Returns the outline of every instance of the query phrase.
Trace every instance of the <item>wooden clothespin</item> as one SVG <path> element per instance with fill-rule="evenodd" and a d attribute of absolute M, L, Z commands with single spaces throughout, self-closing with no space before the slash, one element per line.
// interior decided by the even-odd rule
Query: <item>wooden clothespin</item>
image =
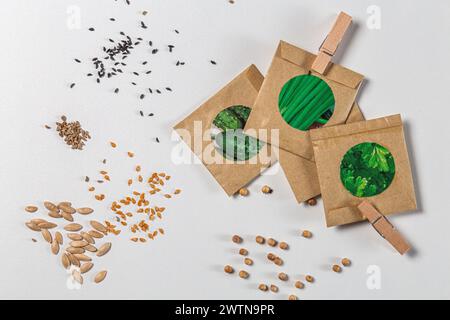
<path fill-rule="evenodd" d="M 324 74 L 339 46 L 345 34 L 352 22 L 352 17 L 342 11 L 338 16 L 330 32 L 320 47 L 318 55 L 313 63 L 311 69 L 321 74 Z"/>
<path fill-rule="evenodd" d="M 379 212 L 376 208 L 366 201 L 363 201 L 358 207 L 363 216 L 368 219 L 368 220 L 379 234 L 384 238 L 402 255 L 407 252 L 410 248 L 410 246 L 400 233 L 387 219 L 384 215 Z"/>

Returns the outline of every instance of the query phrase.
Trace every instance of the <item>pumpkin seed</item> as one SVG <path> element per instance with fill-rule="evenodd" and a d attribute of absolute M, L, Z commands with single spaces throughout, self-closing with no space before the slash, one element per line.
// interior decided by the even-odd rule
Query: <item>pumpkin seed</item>
<path fill-rule="evenodd" d="M 65 253 L 63 253 L 61 257 L 61 261 L 64 268 L 67 269 L 70 267 L 70 261 L 67 254 Z"/>
<path fill-rule="evenodd" d="M 49 211 L 48 215 L 53 218 L 62 218 L 62 215 L 59 213 L 55 211 Z"/>
<path fill-rule="evenodd" d="M 92 236 L 93 238 L 97 238 L 98 239 L 103 238 L 103 234 L 95 230 L 92 230 L 88 231 L 88 234 Z"/>
<path fill-rule="evenodd" d="M 67 231 L 78 231 L 82 229 L 83 228 L 80 224 L 76 223 L 72 223 L 67 225 L 63 228 Z"/>
<path fill-rule="evenodd" d="M 85 249 L 83 248 L 68 247 L 67 249 L 66 247 L 66 251 L 69 253 L 74 254 L 81 254 L 85 253 Z"/>
<path fill-rule="evenodd" d="M 79 208 L 76 210 L 79 214 L 86 215 L 91 214 L 94 210 L 90 208 L 86 207 L 82 207 L 84 208 Z"/>
<path fill-rule="evenodd" d="M 67 201 L 62 202 L 58 203 L 57 207 L 60 208 L 63 206 L 70 207 L 72 206 L 72 203 Z"/>
<path fill-rule="evenodd" d="M 57 206 L 53 203 L 48 201 L 45 201 L 44 204 L 45 208 L 49 210 L 50 211 L 56 211 L 58 210 Z"/>
<path fill-rule="evenodd" d="M 91 244 L 94 244 L 95 242 L 94 238 L 86 232 L 81 232 L 80 234 L 84 240 Z"/>
<path fill-rule="evenodd" d="M 57 241 L 53 241 L 51 245 L 51 250 L 53 254 L 57 255 L 59 252 L 60 247 Z"/>
<path fill-rule="evenodd" d="M 62 212 L 62 214 L 61 214 L 64 219 L 68 221 L 73 222 L 74 220 L 73 216 L 72 215 L 72 214 L 66 212 Z"/>
<path fill-rule="evenodd" d="M 41 231 L 42 237 L 43 235 L 44 240 L 51 244 L 52 242 L 52 236 L 50 232 L 46 229 L 44 229 Z"/>
<path fill-rule="evenodd" d="M 53 223 L 49 222 L 42 222 L 38 224 L 38 227 L 42 229 L 51 229 L 56 227 L 57 225 Z"/>
<path fill-rule="evenodd" d="M 100 257 L 104 255 L 110 251 L 112 244 L 109 242 L 108 242 L 104 244 L 98 249 L 97 256 Z"/>
<path fill-rule="evenodd" d="M 35 206 L 26 206 L 25 208 L 25 212 L 26 211 L 30 213 L 33 213 L 37 211 L 39 209 Z"/>
<path fill-rule="evenodd" d="M 55 234 L 55 239 L 58 243 L 58 244 L 62 245 L 63 243 L 63 238 L 62 234 L 58 231 Z"/>
<path fill-rule="evenodd" d="M 94 279 L 95 283 L 99 283 L 103 281 L 105 278 L 107 274 L 107 271 L 99 271 L 101 272 L 97 273 Z"/>
<path fill-rule="evenodd" d="M 83 263 L 80 267 L 80 270 L 81 274 L 87 273 L 89 271 L 93 268 L 94 264 L 90 262 L 85 262 L 87 263 Z"/>
<path fill-rule="evenodd" d="M 80 267 L 80 262 L 76 259 L 74 255 L 70 253 L 66 253 L 68 257 L 68 258 L 72 265 L 79 267 Z"/>
<path fill-rule="evenodd" d="M 74 254 L 75 258 L 77 258 L 80 262 L 83 261 L 92 261 L 92 259 L 86 255 L 82 253 L 80 254 Z"/>
<path fill-rule="evenodd" d="M 68 233 L 67 236 L 70 240 L 77 241 L 83 240 L 83 238 L 80 234 L 74 233 Z"/>
<path fill-rule="evenodd" d="M 75 248 L 82 248 L 88 245 L 89 243 L 83 240 L 79 240 L 81 241 L 72 241 L 70 242 L 70 246 L 74 247 Z"/>
<path fill-rule="evenodd" d="M 107 231 L 107 229 L 104 225 L 97 221 L 93 220 L 91 222 L 90 220 L 90 225 L 95 229 L 100 232 L 104 233 L 104 235 Z"/>
<path fill-rule="evenodd" d="M 64 212 L 69 214 L 73 214 L 77 211 L 75 209 L 70 206 L 61 206 L 60 209 Z"/>
<path fill-rule="evenodd" d="M 85 247 L 83 248 L 87 251 L 92 252 L 97 252 L 97 248 L 95 246 L 88 244 L 90 245 L 88 245 Z"/>

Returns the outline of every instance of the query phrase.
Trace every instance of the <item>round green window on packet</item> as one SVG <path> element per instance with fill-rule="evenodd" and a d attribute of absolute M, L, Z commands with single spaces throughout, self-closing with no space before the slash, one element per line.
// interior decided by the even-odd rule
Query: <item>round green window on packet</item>
<path fill-rule="evenodd" d="M 341 181 L 346 189 L 352 194 L 357 197 L 369 197 L 377 195 L 383 192 L 389 187 L 393 180 L 395 175 L 395 164 L 393 156 L 388 149 L 376 143 L 366 142 L 354 146 L 348 150 L 341 161 L 340 170 Z"/>

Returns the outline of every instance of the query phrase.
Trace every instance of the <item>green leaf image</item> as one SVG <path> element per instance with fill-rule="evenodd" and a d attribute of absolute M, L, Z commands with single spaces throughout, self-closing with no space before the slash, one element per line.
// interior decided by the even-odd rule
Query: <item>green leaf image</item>
<path fill-rule="evenodd" d="M 233 106 L 221 111 L 215 118 L 213 121 L 213 129 L 212 138 L 215 142 L 215 147 L 221 152 L 223 156 L 234 161 L 245 161 L 258 154 L 264 143 L 255 138 L 245 135 L 242 130 L 251 112 L 251 108 L 240 105 Z"/>
<path fill-rule="evenodd" d="M 333 92 L 326 82 L 318 77 L 311 75 L 300 75 L 291 79 L 283 86 L 279 96 L 279 111 L 284 120 L 292 127 L 304 131 L 326 124 L 333 114 L 335 103 Z"/>
<path fill-rule="evenodd" d="M 395 173 L 395 163 L 392 154 L 384 147 L 376 143 L 365 142 L 357 145 L 348 150 L 341 161 L 340 172 L 341 181 L 346 189 L 352 194 L 357 197 L 370 197 L 381 193 L 389 187 L 393 180 Z"/>

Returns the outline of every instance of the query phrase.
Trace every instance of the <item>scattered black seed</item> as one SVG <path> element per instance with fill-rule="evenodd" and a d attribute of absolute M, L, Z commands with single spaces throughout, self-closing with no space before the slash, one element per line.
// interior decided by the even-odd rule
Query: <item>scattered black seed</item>
<path fill-rule="evenodd" d="M 158 89 L 156 89 L 156 92 L 159 94 L 161 94 L 161 91 Z"/>
<path fill-rule="evenodd" d="M 168 91 L 172 91 L 173 90 L 169 87 L 164 88 Z"/>
<path fill-rule="evenodd" d="M 145 98 L 145 94 L 141 94 L 140 97 L 141 100 Z"/>
<path fill-rule="evenodd" d="M 30 239 L 32 240 L 32 242 L 36 243 L 38 241 L 34 238 Z"/>
<path fill-rule="evenodd" d="M 97 183 L 103 183 L 105 181 L 101 180 L 97 180 Z"/>
<path fill-rule="evenodd" d="M 90 180 L 90 179 L 87 175 L 85 178 L 85 182 L 89 182 Z"/>
<path fill-rule="evenodd" d="M 210 60 L 211 64 L 216 65 L 217 64 L 216 61 L 212 60 Z"/>
<path fill-rule="evenodd" d="M 150 70 L 145 73 L 148 74 L 149 74 L 153 71 Z"/>
<path fill-rule="evenodd" d="M 134 75 L 139 76 L 139 73 L 137 72 L 133 72 Z"/>
<path fill-rule="evenodd" d="M 114 91 L 116 94 L 119 93 L 119 88 L 116 88 Z"/>
<path fill-rule="evenodd" d="M 142 65 L 146 65 L 148 62 L 147 61 L 143 61 L 142 64 Z"/>
<path fill-rule="evenodd" d="M 73 82 L 70 86 L 70 88 L 74 88 L 76 84 L 74 83 Z"/>
<path fill-rule="evenodd" d="M 159 50 L 157 49 L 153 49 L 152 52 L 152 54 L 156 54 Z"/>
<path fill-rule="evenodd" d="M 174 47 L 174 45 L 168 45 L 169 51 L 170 52 L 172 52 Z"/>
<path fill-rule="evenodd" d="M 87 30 L 91 31 L 95 31 L 96 30 L 92 27 Z"/>
<path fill-rule="evenodd" d="M 73 60 L 77 62 L 77 63 L 81 63 L 82 62 L 78 59 L 76 58 Z"/>
<path fill-rule="evenodd" d="M 142 16 L 143 14 L 144 16 L 148 14 L 148 11 L 143 10 L 145 11 L 142 12 Z"/>
<path fill-rule="evenodd" d="M 112 21 L 116 21 L 116 19 L 115 18 L 111 18 L 108 20 Z"/>
<path fill-rule="evenodd" d="M 103 159 L 102 163 L 105 164 L 106 164 L 107 160 L 105 159 Z"/>
<path fill-rule="evenodd" d="M 47 129 L 51 129 L 51 127 L 47 125 L 43 126 Z"/>
<path fill-rule="evenodd" d="M 160 143 L 160 141 L 158 137 L 155 138 L 157 139 L 155 139 L 157 143 Z"/>
<path fill-rule="evenodd" d="M 149 46 L 153 46 L 153 42 L 151 41 L 149 41 Z"/>
<path fill-rule="evenodd" d="M 127 5 L 130 5 L 130 0 L 126 0 Z"/>
<path fill-rule="evenodd" d="M 110 39 L 108 40 L 112 43 L 114 43 L 116 42 L 112 39 Z"/>
<path fill-rule="evenodd" d="M 154 113 L 150 113 L 150 114 L 147 115 L 151 117 L 154 116 Z"/>
<path fill-rule="evenodd" d="M 135 86 L 137 85 L 135 82 L 131 82 L 132 85 Z"/>
<path fill-rule="evenodd" d="M 141 26 L 143 29 L 147 29 L 147 27 L 143 21 L 141 21 Z"/>
<path fill-rule="evenodd" d="M 139 115 L 144 116 L 144 114 L 142 110 L 138 112 L 141 114 Z"/>
<path fill-rule="evenodd" d="M 90 77 L 94 75 L 92 73 L 88 73 L 87 76 Z"/>
<path fill-rule="evenodd" d="M 179 32 L 176 28 L 175 31 L 174 29 L 175 33 L 179 34 Z"/>
<path fill-rule="evenodd" d="M 151 94 L 153 93 L 153 90 L 150 88 L 148 89 Z"/>

